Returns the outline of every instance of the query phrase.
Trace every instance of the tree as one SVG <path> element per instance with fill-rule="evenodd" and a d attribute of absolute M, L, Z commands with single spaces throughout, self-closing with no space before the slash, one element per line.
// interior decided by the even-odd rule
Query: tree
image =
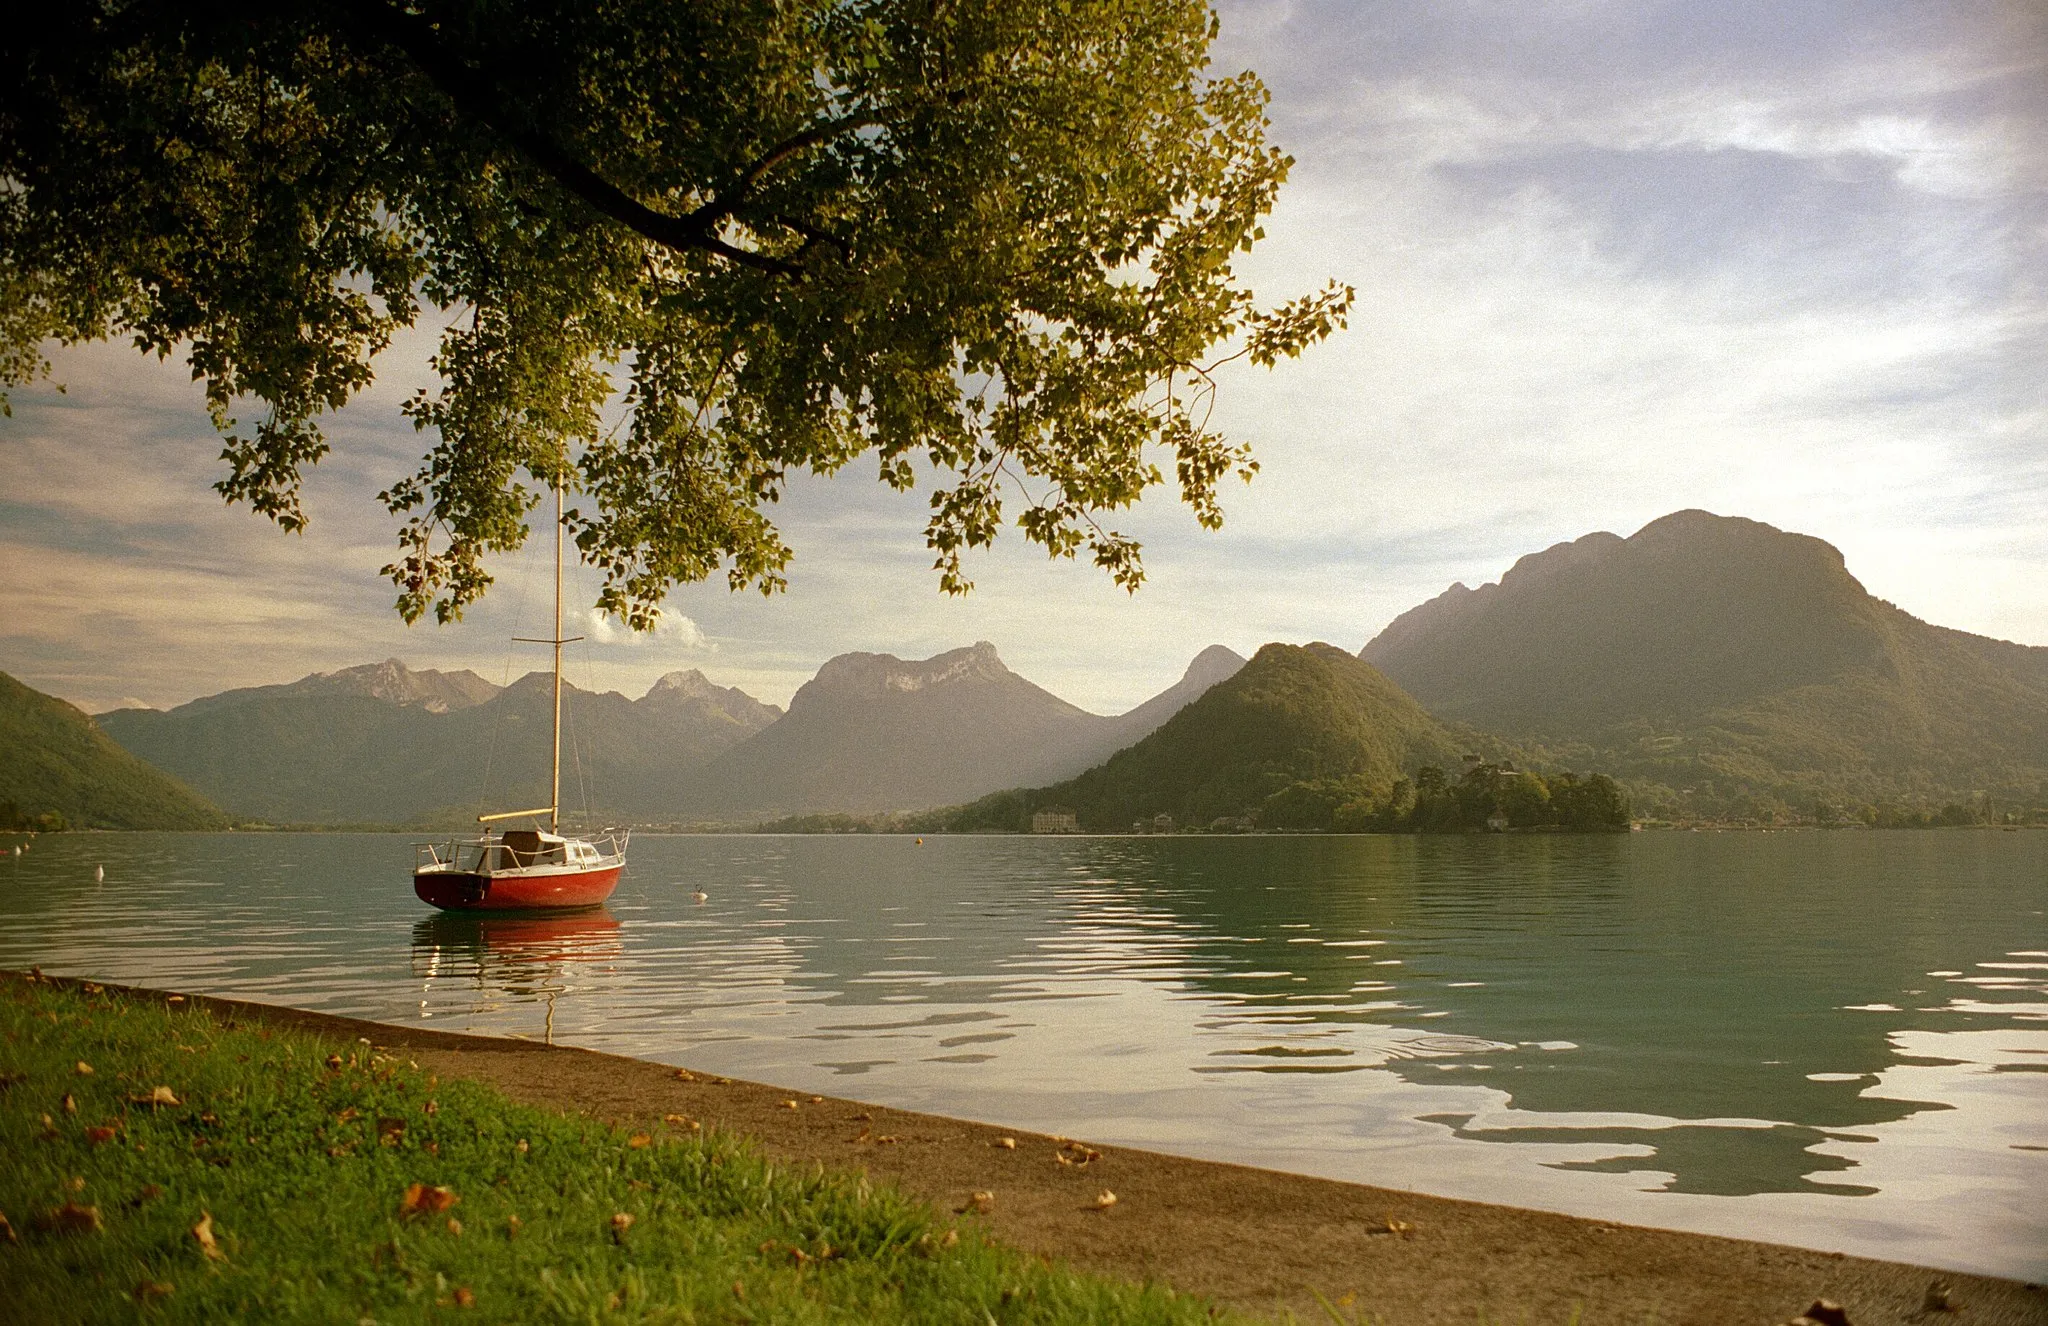
<path fill-rule="evenodd" d="M 222 495 L 300 530 L 300 475 L 329 449 L 319 422 L 373 380 L 377 356 L 403 327 L 441 322 L 435 371 L 405 412 L 433 441 L 418 469 L 381 496 L 403 523 L 392 577 L 404 617 L 455 618 L 490 585 L 484 558 L 522 545 L 529 514 L 551 484 L 583 494 L 567 519 L 582 557 L 606 573 L 598 606 L 645 629 L 667 589 L 724 570 L 733 588 L 780 589 L 792 553 L 767 515 L 793 470 L 830 474 L 869 453 L 892 488 L 932 484 L 927 535 L 944 590 L 967 590 L 962 552 L 991 542 L 1013 501 L 1023 535 L 1059 556 L 1088 555 L 1126 588 L 1143 580 L 1138 544 L 1101 521 L 1166 479 L 1152 457 L 1170 455 L 1180 494 L 1204 527 L 1219 525 L 1218 481 L 1257 468 L 1248 450 L 1207 428 L 1218 363 L 1239 356 L 1269 367 L 1342 326 L 1353 292 L 1337 285 L 1260 312 L 1231 266 L 1258 238 L 1290 160 L 1264 140 L 1266 91 L 1252 74 L 1208 75 L 1215 19 L 1198 0 L 504 0 L 105 0 L 33 7 L 0 52 L 0 387 L 48 371 L 40 346 L 121 335 L 160 357 L 184 350 L 225 441 Z"/>

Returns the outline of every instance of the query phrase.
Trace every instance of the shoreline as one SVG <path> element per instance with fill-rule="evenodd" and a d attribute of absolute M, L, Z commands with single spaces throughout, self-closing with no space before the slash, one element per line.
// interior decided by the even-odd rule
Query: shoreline
<path fill-rule="evenodd" d="M 522 1040 L 437 1031 L 202 995 L 183 997 L 222 1021 L 288 1027 L 404 1052 L 430 1072 L 488 1083 L 515 1101 L 632 1125 L 684 1113 L 714 1130 L 747 1136 L 766 1156 L 781 1162 L 861 1170 L 949 1212 L 967 1206 L 976 1192 L 993 1193 L 987 1226 L 1010 1245 L 1112 1277 L 1158 1281 L 1247 1310 L 1328 1321 L 1327 1302 L 1347 1320 L 1399 1323 L 1546 1322 L 1687 1324 L 1786 1323 L 1819 1297 L 1840 1303 L 1856 1326 L 1954 1321 L 1976 1326 L 2048 1324 L 2048 1286 L 1718 1236 L 1635 1226 L 1123 1148 L 1095 1149 L 1067 1139 L 681 1070 L 650 1061 Z M 1926 1310 L 1928 1289 L 1945 1283 L 1966 1316 Z M 165 999 L 172 992 L 97 983 L 143 999 Z M 1095 1204 L 1104 1189 L 1117 1195 L 1108 1211 Z M 81 978 L 45 977 L 60 986 L 83 987 Z"/>

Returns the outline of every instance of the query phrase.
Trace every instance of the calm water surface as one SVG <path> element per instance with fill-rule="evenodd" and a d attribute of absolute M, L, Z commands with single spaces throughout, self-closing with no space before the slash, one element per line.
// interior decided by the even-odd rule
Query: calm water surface
<path fill-rule="evenodd" d="M 442 1028 L 570 1043 L 824 1092 L 1083 1137 L 1425 1191 L 2048 1281 L 2048 833 L 1641 834 L 1622 837 L 1092 839 L 674 837 L 635 839 L 630 873 L 606 912 L 571 918 L 478 920 L 427 913 L 410 895 L 410 839 L 377 835 L 57 835 L 0 864 L 0 963 Z"/>

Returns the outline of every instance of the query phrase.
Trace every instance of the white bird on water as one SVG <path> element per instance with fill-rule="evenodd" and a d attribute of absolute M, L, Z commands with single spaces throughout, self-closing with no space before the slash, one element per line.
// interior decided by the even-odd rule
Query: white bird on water
<path fill-rule="evenodd" d="M 708 900 L 708 893 L 701 891 L 694 891 L 690 896 L 693 902 L 701 904 Z"/>
<path fill-rule="evenodd" d="M 105 873 L 103 865 L 96 865 L 95 872 L 95 878 L 96 882 L 104 882 Z"/>

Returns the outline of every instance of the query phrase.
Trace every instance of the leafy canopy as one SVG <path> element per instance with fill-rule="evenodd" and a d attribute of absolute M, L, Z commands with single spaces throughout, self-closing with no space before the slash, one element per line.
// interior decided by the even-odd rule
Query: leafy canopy
<path fill-rule="evenodd" d="M 1218 480 L 1256 470 L 1248 450 L 1207 427 L 1217 364 L 1240 355 L 1267 367 L 1342 327 L 1353 292 L 1337 285 L 1261 312 L 1231 266 L 1257 239 L 1290 160 L 1264 140 L 1266 92 L 1255 76 L 1207 73 L 1215 20 L 1200 0 L 480 0 L 106 0 L 34 7 L 0 53 L 0 387 L 49 371 L 40 347 L 119 335 L 162 357 L 184 348 L 225 441 L 221 494 L 302 529 L 301 474 L 329 449 L 319 422 L 373 380 L 375 359 L 402 327 L 441 323 L 433 382 L 404 407 L 432 447 L 382 498 L 404 520 L 392 576 L 403 616 L 455 618 L 490 585 L 484 558 L 521 546 L 534 505 L 556 483 L 588 496 L 566 519 L 584 559 L 606 572 L 599 606 L 645 629 L 667 589 L 724 570 L 733 588 L 780 589 L 792 553 L 766 514 L 795 470 L 829 474 L 872 451 L 883 483 L 905 491 L 930 467 L 929 541 L 944 590 L 966 591 L 962 552 L 992 541 L 1011 502 L 1024 535 L 1060 557 L 1085 552 L 1127 589 L 1143 580 L 1137 543 L 1100 522 L 1164 480 L 1161 457 L 1202 526 L 1219 525 Z"/>

